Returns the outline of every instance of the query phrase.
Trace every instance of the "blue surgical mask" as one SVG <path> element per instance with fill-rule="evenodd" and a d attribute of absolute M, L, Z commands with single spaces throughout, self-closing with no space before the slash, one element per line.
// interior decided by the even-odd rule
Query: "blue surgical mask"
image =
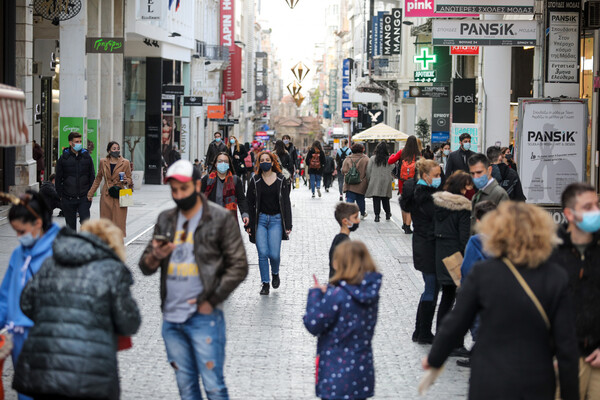
<path fill-rule="evenodd" d="M 20 243 L 23 247 L 30 248 L 34 246 L 37 240 L 32 234 L 28 232 L 18 237 L 18 239 Z"/>
<path fill-rule="evenodd" d="M 467 143 L 469 142 L 463 144 L 464 151 L 465 150 L 467 151 L 471 149 L 471 143 Z"/>
<path fill-rule="evenodd" d="M 483 175 L 477 178 L 473 178 L 473 181 L 475 185 L 478 189 L 483 189 L 487 184 L 489 180 L 488 176 L 487 175 Z"/>
<path fill-rule="evenodd" d="M 215 138 L 215 142 L 220 143 L 221 142 L 221 138 Z"/>
<path fill-rule="evenodd" d="M 600 211 L 590 211 L 582 213 L 582 221 L 576 222 L 576 226 L 581 230 L 588 233 L 594 233 L 600 230 Z"/>
<path fill-rule="evenodd" d="M 236 142 L 235 139 L 230 139 L 230 143 L 233 144 L 237 143 Z"/>
<path fill-rule="evenodd" d="M 447 156 L 450 154 L 450 150 L 443 150 L 443 154 Z"/>
<path fill-rule="evenodd" d="M 77 143 L 73 145 L 73 149 L 77 152 L 81 151 L 83 147 L 83 145 L 81 143 Z"/>
<path fill-rule="evenodd" d="M 291 142 L 289 140 L 283 140 L 283 142 L 286 146 Z"/>
<path fill-rule="evenodd" d="M 221 173 L 226 173 L 229 169 L 229 163 L 223 162 L 219 162 L 217 165 L 217 171 Z"/>
<path fill-rule="evenodd" d="M 272 167 L 272 163 L 270 162 L 261 162 L 260 165 L 261 170 L 265 172 L 270 171 Z"/>
<path fill-rule="evenodd" d="M 436 188 L 438 188 L 441 184 L 441 177 L 436 177 L 438 178 L 432 178 L 432 180 L 431 187 Z"/>

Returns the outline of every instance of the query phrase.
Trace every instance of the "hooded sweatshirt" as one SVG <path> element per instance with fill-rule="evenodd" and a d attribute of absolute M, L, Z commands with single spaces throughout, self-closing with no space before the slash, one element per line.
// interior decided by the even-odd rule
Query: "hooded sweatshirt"
<path fill-rule="evenodd" d="M 372 349 L 372 340 L 377 319 L 379 295 L 382 275 L 376 272 L 366 273 L 360 285 L 350 285 L 344 280 L 335 285 L 329 285 L 325 294 L 318 288 L 310 289 L 308 297 L 306 313 L 303 319 L 305 326 L 310 333 L 318 337 L 317 351 L 318 363 L 316 389 L 317 397 L 328 399 L 363 399 L 374 395 L 374 371 Z"/>

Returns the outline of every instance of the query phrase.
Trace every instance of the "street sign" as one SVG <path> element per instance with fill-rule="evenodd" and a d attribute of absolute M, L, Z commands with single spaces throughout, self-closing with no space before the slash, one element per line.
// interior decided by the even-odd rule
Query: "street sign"
<path fill-rule="evenodd" d="M 449 86 L 410 86 L 409 89 L 410 97 L 417 97 L 436 98 L 449 97 Z"/>
<path fill-rule="evenodd" d="M 203 104 L 203 99 L 202 97 L 190 96 L 184 96 L 183 99 L 184 106 L 202 106 Z"/>
<path fill-rule="evenodd" d="M 349 109 L 345 111 L 343 117 L 346 118 L 357 118 L 358 116 L 358 110 L 356 109 Z"/>
<path fill-rule="evenodd" d="M 184 86 L 182 85 L 163 85 L 162 88 L 162 94 L 175 95 L 179 95 L 183 96 L 184 94 Z"/>
<path fill-rule="evenodd" d="M 436 82 L 437 80 L 437 71 L 433 70 L 423 70 L 419 71 L 414 71 L 414 81 L 417 82 Z"/>
<path fill-rule="evenodd" d="M 479 47 L 477 46 L 451 46 L 450 50 L 450 54 L 453 55 L 478 55 L 479 53 Z"/>
<path fill-rule="evenodd" d="M 207 118 L 212 120 L 217 119 L 223 119 L 225 114 L 224 106 L 220 105 L 209 105 L 207 111 Z"/>
<path fill-rule="evenodd" d="M 449 141 L 450 137 L 450 133 L 448 132 L 432 132 L 431 141 L 433 143 L 444 143 Z"/>

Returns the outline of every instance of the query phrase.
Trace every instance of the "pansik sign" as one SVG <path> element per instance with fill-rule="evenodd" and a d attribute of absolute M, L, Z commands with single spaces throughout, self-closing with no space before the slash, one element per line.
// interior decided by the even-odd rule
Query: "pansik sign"
<path fill-rule="evenodd" d="M 546 79 L 546 83 L 579 83 L 580 25 L 580 17 L 581 5 L 580 1 L 548 1 L 547 18 L 547 24 Z"/>
<path fill-rule="evenodd" d="M 465 13 L 488 14 L 534 14 L 534 0 L 447 0 L 435 0 L 435 11 L 439 13 Z M 501 3 L 499 4 L 492 4 L 494 3 Z"/>
<path fill-rule="evenodd" d="M 557 205 L 561 203 L 561 194 L 565 187 L 571 183 L 585 181 L 586 176 L 587 132 L 588 115 L 587 100 L 564 100 L 556 102 L 534 99 L 521 99 L 519 106 L 519 125 L 517 141 L 519 171 L 524 193 L 529 202 L 536 204 Z"/>
<path fill-rule="evenodd" d="M 414 17 L 424 17 L 428 18 L 441 17 L 478 17 L 478 14 L 457 14 L 447 13 L 441 14 L 435 12 L 434 0 L 405 0 L 405 15 L 407 18 Z"/>
<path fill-rule="evenodd" d="M 537 21 L 519 21 L 513 20 L 509 21 L 489 20 L 482 21 L 476 20 L 437 20 L 433 20 L 432 33 L 432 44 L 440 46 L 529 46 L 536 45 L 537 39 Z"/>

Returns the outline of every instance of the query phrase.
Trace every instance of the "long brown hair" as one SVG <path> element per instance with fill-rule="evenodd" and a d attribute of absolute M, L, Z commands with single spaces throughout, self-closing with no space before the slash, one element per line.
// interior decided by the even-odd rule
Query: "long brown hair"
<path fill-rule="evenodd" d="M 260 168 L 260 158 L 265 154 L 269 155 L 272 165 L 272 170 L 277 173 L 281 173 L 281 168 L 279 159 L 276 154 L 273 153 L 268 151 L 262 151 L 257 155 L 254 170 L 255 170 L 255 174 L 262 174 L 262 170 Z"/>
<path fill-rule="evenodd" d="M 334 284 L 343 280 L 352 285 L 359 284 L 363 280 L 365 273 L 372 272 L 377 272 L 377 267 L 366 246 L 363 242 L 357 241 L 345 241 L 337 246 L 333 257 L 332 264 L 336 270 L 334 276 L 330 279 L 330 283 Z"/>
<path fill-rule="evenodd" d="M 420 151 L 418 142 L 416 136 L 412 135 L 409 136 L 403 149 L 402 148 L 401 159 L 403 160 L 410 161 L 419 157 L 421 153 Z"/>
<path fill-rule="evenodd" d="M 236 151 L 239 152 L 240 152 L 240 144 L 238 140 L 235 136 L 230 136 L 228 140 L 226 145 L 229 151 L 231 148 L 231 144 L 229 140 L 232 138 L 235 140 Z"/>

